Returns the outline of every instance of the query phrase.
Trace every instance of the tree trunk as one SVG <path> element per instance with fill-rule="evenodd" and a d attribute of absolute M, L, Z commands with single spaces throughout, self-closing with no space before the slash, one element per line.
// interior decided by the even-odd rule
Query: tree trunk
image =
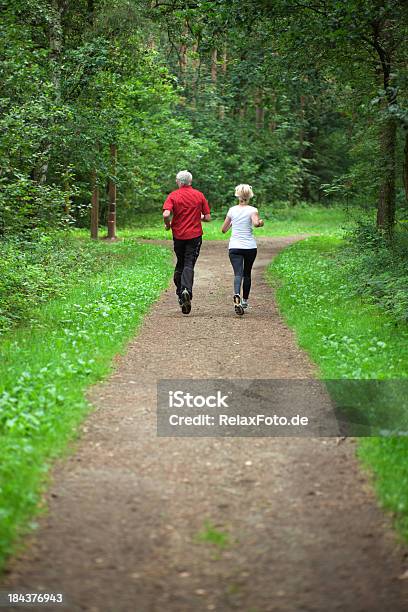
<path fill-rule="evenodd" d="M 183 43 L 183 44 L 180 45 L 180 56 L 179 63 L 180 73 L 183 83 L 185 82 L 186 73 L 187 65 L 187 45 Z"/>
<path fill-rule="evenodd" d="M 67 217 L 70 215 L 71 211 L 71 203 L 70 192 L 70 188 L 68 180 L 65 180 L 64 187 L 64 212 Z"/>
<path fill-rule="evenodd" d="M 403 172 L 403 181 L 406 201 L 408 202 L 408 128 L 405 128 L 405 144 L 404 151 Z"/>
<path fill-rule="evenodd" d="M 60 69 L 61 63 L 61 55 L 63 40 L 62 24 L 61 24 L 63 9 L 63 5 L 61 0 L 52 0 L 52 10 L 48 33 L 50 53 L 50 64 L 51 80 L 54 87 L 55 101 L 58 106 L 61 101 L 61 73 Z M 51 151 L 51 142 L 48 140 L 44 141 L 42 156 L 43 162 L 33 170 L 34 180 L 41 184 L 46 184 L 49 164 L 49 158 Z"/>
<path fill-rule="evenodd" d="M 57 103 L 61 101 L 61 72 L 60 68 L 61 64 L 61 54 L 63 41 L 62 24 L 61 24 L 63 8 L 60 0 L 52 0 L 52 17 L 50 21 L 49 32 L 49 38 L 51 66 L 51 78 L 54 86 Z"/>
<path fill-rule="evenodd" d="M 395 219 L 395 181 L 396 159 L 396 121 L 393 116 L 389 116 L 383 120 L 380 133 L 381 161 L 381 172 L 379 198 L 377 212 L 377 226 L 391 234 Z"/>
<path fill-rule="evenodd" d="M 200 61 L 198 55 L 198 49 L 199 47 L 198 42 L 195 42 L 191 49 L 191 108 L 196 111 L 197 105 L 197 98 L 198 80 L 198 76 Z"/>
<path fill-rule="evenodd" d="M 97 181 L 97 175 L 95 169 L 92 174 L 92 189 L 91 212 L 91 238 L 96 240 L 98 239 L 99 219 L 99 187 Z"/>
<path fill-rule="evenodd" d="M 215 85 L 217 82 L 217 49 L 213 49 L 212 51 L 211 58 L 211 80 Z"/>
<path fill-rule="evenodd" d="M 303 156 L 304 150 L 304 138 L 305 116 L 305 96 L 301 94 L 300 99 L 300 120 L 299 143 L 299 156 L 300 160 Z"/>
<path fill-rule="evenodd" d="M 109 195 L 109 205 L 107 227 L 108 233 L 107 238 L 111 240 L 117 240 L 116 231 L 116 199 L 117 195 L 116 178 L 117 150 L 116 144 L 111 144 L 110 148 L 111 158 L 111 175 L 109 179 L 108 189 Z"/>
<path fill-rule="evenodd" d="M 385 98 L 384 118 L 382 118 L 380 128 L 380 183 L 377 213 L 377 227 L 385 231 L 391 236 L 395 220 L 396 191 L 395 187 L 396 171 L 396 148 L 397 126 L 395 117 L 391 112 L 397 102 L 397 89 L 391 86 L 392 62 L 392 54 L 394 46 L 393 33 L 393 24 L 387 20 L 381 22 L 377 20 L 372 23 L 373 45 L 378 54 L 379 60 L 381 65 Z"/>
<path fill-rule="evenodd" d="M 223 50 L 222 61 L 222 65 L 221 67 L 224 78 L 227 72 L 227 45 L 225 45 Z"/>
<path fill-rule="evenodd" d="M 87 0 L 87 18 L 88 22 L 91 26 L 93 25 L 94 15 L 94 0 Z"/>
<path fill-rule="evenodd" d="M 187 55 L 188 47 L 186 42 L 182 42 L 180 46 L 179 53 L 179 63 L 180 77 L 184 87 L 186 86 L 187 68 Z M 183 38 L 184 41 L 188 34 L 188 26 L 186 22 L 183 31 Z"/>
<path fill-rule="evenodd" d="M 301 160 L 308 160 L 307 165 L 302 162 L 304 164 L 306 172 L 304 173 L 301 191 L 301 199 L 307 202 L 313 201 L 312 183 L 310 179 L 311 163 L 314 158 L 315 146 L 315 142 L 318 137 L 318 129 L 309 128 L 307 132 L 303 134 L 303 150 L 301 153 Z M 308 144 L 306 146 L 305 140 Z"/>
<path fill-rule="evenodd" d="M 222 74 L 223 78 L 222 91 L 222 95 L 224 95 L 225 91 L 225 86 L 224 86 L 226 74 L 227 72 L 227 45 L 225 45 L 223 51 L 221 67 Z M 224 121 L 225 115 L 225 105 L 221 104 L 219 108 L 219 118 Z"/>
<path fill-rule="evenodd" d="M 264 124 L 264 116 L 263 97 L 263 93 L 262 91 L 259 87 L 256 91 L 255 96 L 255 102 L 256 124 L 256 128 L 259 129 L 263 128 Z"/>
<path fill-rule="evenodd" d="M 277 126 L 276 121 L 276 94 L 272 93 L 270 97 L 270 112 L 269 114 L 270 118 L 268 127 L 270 132 L 274 132 L 275 131 Z"/>

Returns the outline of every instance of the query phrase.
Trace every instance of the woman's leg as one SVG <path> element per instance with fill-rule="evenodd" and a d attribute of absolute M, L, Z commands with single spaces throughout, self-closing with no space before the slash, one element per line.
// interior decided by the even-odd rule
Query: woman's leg
<path fill-rule="evenodd" d="M 241 249 L 229 249 L 229 256 L 234 272 L 234 293 L 239 295 L 241 291 L 241 287 L 243 274 L 244 264 L 244 258 L 242 254 Z"/>
<path fill-rule="evenodd" d="M 257 248 L 253 249 L 247 249 L 244 256 L 243 277 L 243 299 L 247 300 L 249 297 L 251 286 L 251 273 L 253 265 L 257 255 Z"/>

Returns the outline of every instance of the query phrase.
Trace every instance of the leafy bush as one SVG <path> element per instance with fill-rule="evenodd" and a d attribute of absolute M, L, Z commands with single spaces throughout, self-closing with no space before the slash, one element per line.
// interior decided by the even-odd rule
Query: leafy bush
<path fill-rule="evenodd" d="M 347 248 L 343 250 L 340 257 L 342 264 L 346 268 L 354 293 L 365 298 L 379 306 L 391 314 L 396 321 L 408 321 L 408 233 L 398 230 L 392 240 L 371 225 L 359 224 L 357 228 L 348 235 Z"/>
<path fill-rule="evenodd" d="M 18 234 L 25 234 L 37 228 L 48 229 L 65 226 L 70 219 L 65 210 L 68 195 L 61 189 L 55 186 L 38 184 L 23 176 L 18 176 L 11 180 L 1 179 L 0 184 L 0 235 L 6 236 Z"/>
<path fill-rule="evenodd" d="M 34 231 L 29 238 L 14 238 L 1 241 L 2 255 L 0 262 L 0 333 L 6 331 L 16 324 L 34 316 L 33 309 L 51 298 L 62 295 L 65 289 L 91 274 L 102 270 L 114 255 L 100 243 L 78 240 L 74 236 L 64 232 L 56 232 L 52 234 L 43 234 Z"/>

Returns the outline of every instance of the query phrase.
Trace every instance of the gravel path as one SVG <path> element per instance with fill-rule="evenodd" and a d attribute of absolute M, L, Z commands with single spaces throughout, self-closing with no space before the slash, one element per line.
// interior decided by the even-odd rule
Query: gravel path
<path fill-rule="evenodd" d="M 335 438 L 157 438 L 155 417 L 156 385 L 159 378 L 312 378 L 314 368 L 278 315 L 271 290 L 262 277 L 266 265 L 277 252 L 296 238 L 279 238 L 261 241 L 255 271 L 252 310 L 242 318 L 234 316 L 231 306 L 231 273 L 225 243 L 205 242 L 198 262 L 194 308 L 189 318 L 180 315 L 171 287 L 153 308 L 136 339 L 132 341 L 110 379 L 92 389 L 90 397 L 96 409 L 85 424 L 76 452 L 54 469 L 54 483 L 46 496 L 50 508 L 24 554 L 10 563 L 7 587 L 63 591 L 69 601 L 67 610 L 100 612 L 195 612 L 214 611 L 273 612 L 402 612 L 408 610 L 408 580 L 398 580 L 407 561 L 406 552 L 396 541 L 388 520 L 377 507 L 366 477 L 358 470 L 351 439 L 337 445 Z M 227 535 L 219 546 L 198 536 L 208 525 Z"/>

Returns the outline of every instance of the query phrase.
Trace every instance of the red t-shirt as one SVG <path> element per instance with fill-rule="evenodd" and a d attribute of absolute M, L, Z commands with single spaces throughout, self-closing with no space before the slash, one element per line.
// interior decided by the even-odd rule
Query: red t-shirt
<path fill-rule="evenodd" d="M 195 238 L 202 235 L 201 214 L 205 215 L 210 214 L 210 208 L 206 199 L 202 193 L 191 186 L 183 186 L 169 194 L 163 206 L 163 210 L 169 210 L 173 213 L 171 225 L 174 238 L 185 240 Z"/>

